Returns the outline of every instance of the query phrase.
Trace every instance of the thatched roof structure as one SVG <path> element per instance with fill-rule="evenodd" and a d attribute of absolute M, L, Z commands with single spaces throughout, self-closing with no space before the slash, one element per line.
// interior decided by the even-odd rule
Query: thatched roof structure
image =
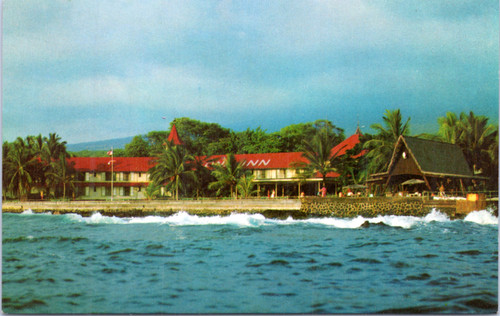
<path fill-rule="evenodd" d="M 386 172 L 377 174 L 371 174 L 371 182 L 385 182 L 386 187 L 390 183 L 391 179 L 396 179 L 402 182 L 411 178 L 422 178 L 430 191 L 432 189 L 428 179 L 435 178 L 440 179 L 449 178 L 461 180 L 464 179 L 481 179 L 474 175 L 469 166 L 461 149 L 458 145 L 447 143 L 406 136 L 400 136 L 395 146 L 390 163 Z"/>

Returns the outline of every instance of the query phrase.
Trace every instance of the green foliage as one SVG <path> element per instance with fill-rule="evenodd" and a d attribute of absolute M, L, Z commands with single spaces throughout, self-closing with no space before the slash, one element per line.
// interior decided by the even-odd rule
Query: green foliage
<path fill-rule="evenodd" d="M 200 197 L 200 195 L 205 197 L 212 195 L 212 191 L 210 191 L 208 187 L 211 182 L 216 181 L 211 171 L 205 165 L 212 163 L 214 159 L 207 159 L 206 157 L 194 156 L 193 171 L 194 176 L 192 182 L 188 183 L 188 188 L 192 190 L 190 190 L 193 196 Z"/>
<path fill-rule="evenodd" d="M 149 171 L 151 181 L 158 185 L 166 185 L 167 189 L 171 189 L 175 191 L 175 199 L 178 200 L 179 194 L 179 190 L 184 188 L 188 181 L 192 181 L 194 177 L 192 164 L 194 159 L 193 155 L 190 155 L 184 146 L 177 146 L 166 144 L 166 148 L 159 156 L 156 161 L 156 165 L 152 167 Z"/>
<path fill-rule="evenodd" d="M 134 137 L 130 143 L 125 145 L 125 151 L 124 153 L 125 157 L 149 157 L 150 155 L 150 150 L 148 141 L 145 140 L 142 135 L 138 135 Z"/>
<path fill-rule="evenodd" d="M 400 135 L 409 135 L 410 131 L 409 125 L 410 118 L 407 119 L 404 124 L 400 110 L 399 109 L 391 111 L 387 109 L 383 118 L 384 125 L 377 123 L 371 125 L 371 128 L 377 131 L 377 134 L 373 136 L 373 138 L 364 143 L 364 148 L 369 150 L 367 157 L 370 162 L 368 166 L 370 172 L 373 173 L 381 172 L 386 170 L 390 161 L 393 152 L 394 146 Z"/>
<path fill-rule="evenodd" d="M 147 199 L 147 200 L 151 200 L 155 199 L 160 195 L 161 191 L 161 186 L 153 182 L 151 182 L 146 188 L 144 193 Z"/>
<path fill-rule="evenodd" d="M 337 169 L 343 158 L 338 152 L 332 152 L 332 150 L 335 146 L 335 137 L 329 130 L 328 125 L 320 128 L 310 141 L 304 141 L 303 145 L 305 150 L 302 155 L 307 161 L 307 163 L 296 163 L 294 166 L 302 177 L 308 177 L 306 178 L 315 177 L 317 173 L 323 180 L 323 184 L 325 184 L 327 174 L 331 172 L 337 172 Z"/>
<path fill-rule="evenodd" d="M 228 142 L 219 142 L 219 140 L 230 137 L 231 131 L 226 128 L 222 128 L 219 124 L 213 123 L 208 123 L 184 117 L 175 119 L 171 122 L 171 126 L 175 125 L 177 129 L 179 137 L 188 151 L 197 156 L 223 154 L 227 153 L 231 151 L 228 147 Z"/>
<path fill-rule="evenodd" d="M 230 196 L 237 198 L 238 192 L 237 184 L 245 172 L 241 162 L 237 162 L 235 156 L 232 154 L 228 154 L 223 164 L 212 164 L 213 169 L 212 174 L 217 179 L 209 184 L 209 188 L 217 190 L 217 195 L 220 195 L 224 189 L 230 188 Z M 234 196 L 233 194 L 233 188 L 237 188 Z"/>
<path fill-rule="evenodd" d="M 74 180 L 75 172 L 73 166 L 69 165 L 65 157 L 64 153 L 61 152 L 59 158 L 59 159 L 51 161 L 49 167 L 49 171 L 47 172 L 47 176 L 50 186 L 56 189 L 60 186 L 64 187 L 63 188 L 62 196 L 64 200 L 66 196 L 66 188 L 69 187 L 73 192 L 75 188 L 74 184 Z"/>
<path fill-rule="evenodd" d="M 237 154 L 256 153 L 265 153 L 280 152 L 280 145 L 279 138 L 274 134 L 268 134 L 259 127 L 254 130 L 248 129 L 245 131 L 236 134 L 237 136 Z"/>
<path fill-rule="evenodd" d="M 2 178 L 2 182 L 4 186 L 4 197 L 8 193 L 22 200 L 27 199 L 33 188 L 37 188 L 46 191 L 55 190 L 54 184 L 49 179 L 49 175 L 53 170 L 52 163 L 57 160 L 62 159 L 66 162 L 66 158 L 70 156 L 66 149 L 66 142 L 54 133 L 50 133 L 48 137 L 43 137 L 41 134 L 37 136 L 27 136 L 26 139 L 18 138 L 12 143 L 5 142 L 3 145 L 3 164 L 2 168 L 3 172 Z"/>
<path fill-rule="evenodd" d="M 159 155 L 164 151 L 168 136 L 168 132 L 166 131 L 152 131 L 147 134 L 146 138 L 149 145 L 149 155 L 153 157 L 153 156 L 157 156 Z"/>
<path fill-rule="evenodd" d="M 254 189 L 255 185 L 255 182 L 253 182 L 254 178 L 254 175 L 250 175 L 245 173 L 239 180 L 237 184 L 237 188 L 243 198 L 247 198 L 257 193 L 257 190 Z"/>
<path fill-rule="evenodd" d="M 325 129 L 330 137 L 332 137 L 334 143 L 340 143 L 344 138 L 344 133 L 343 129 L 337 127 L 327 120 L 316 120 L 315 122 L 311 122 L 288 125 L 275 134 L 279 141 L 279 152 L 301 152 L 305 151 L 305 143 L 313 138 L 321 129 Z"/>
<path fill-rule="evenodd" d="M 108 157 L 107 152 L 109 151 L 107 150 L 81 150 L 83 151 L 71 152 L 70 151 L 71 156 L 76 157 Z M 127 157 L 125 154 L 125 150 L 123 149 L 113 149 L 113 153 L 114 157 Z"/>

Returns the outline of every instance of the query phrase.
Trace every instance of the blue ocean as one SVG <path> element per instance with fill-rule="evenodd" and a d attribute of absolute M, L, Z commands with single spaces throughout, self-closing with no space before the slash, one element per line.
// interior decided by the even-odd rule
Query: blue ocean
<path fill-rule="evenodd" d="M 277 220 L 266 218 L 259 214 L 233 214 L 229 216 L 199 217 L 180 212 L 168 217 L 117 218 L 103 216 L 97 212 L 94 216 L 37 214 L 27 210 L 21 214 L 3 214 L 3 256 L 2 309 L 4 313 L 105 313 L 156 313 L 406 313 L 496 313 L 498 308 L 498 219 L 488 211 L 473 212 L 462 220 L 451 220 L 444 214 L 436 210 L 424 217 L 386 216 L 368 219 L 360 217 L 351 219 L 323 218 Z"/>

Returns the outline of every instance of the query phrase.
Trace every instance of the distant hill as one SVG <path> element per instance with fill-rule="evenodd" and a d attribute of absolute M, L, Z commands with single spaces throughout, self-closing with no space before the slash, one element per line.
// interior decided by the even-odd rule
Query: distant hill
<path fill-rule="evenodd" d="M 111 148 L 116 149 L 124 149 L 126 144 L 131 143 L 133 136 L 129 137 L 121 138 L 90 142 L 71 144 L 67 144 L 66 147 L 69 152 L 76 152 L 84 150 L 94 151 L 103 150 L 110 150 Z"/>

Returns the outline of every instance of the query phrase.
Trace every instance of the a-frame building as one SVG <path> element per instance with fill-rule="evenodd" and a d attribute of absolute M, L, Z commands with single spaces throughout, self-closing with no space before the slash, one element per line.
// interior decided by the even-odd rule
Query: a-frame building
<path fill-rule="evenodd" d="M 455 144 L 441 142 L 406 136 L 400 136 L 395 146 L 387 171 L 383 173 L 374 174 L 370 175 L 369 183 L 378 183 L 384 185 L 384 189 L 401 184 L 405 181 L 412 179 L 419 179 L 424 181 L 426 189 L 430 191 L 436 191 L 442 183 L 448 189 L 452 188 L 458 190 L 464 191 L 464 181 L 468 182 L 474 179 L 485 179 L 474 175 L 470 168 L 460 147 Z"/>

